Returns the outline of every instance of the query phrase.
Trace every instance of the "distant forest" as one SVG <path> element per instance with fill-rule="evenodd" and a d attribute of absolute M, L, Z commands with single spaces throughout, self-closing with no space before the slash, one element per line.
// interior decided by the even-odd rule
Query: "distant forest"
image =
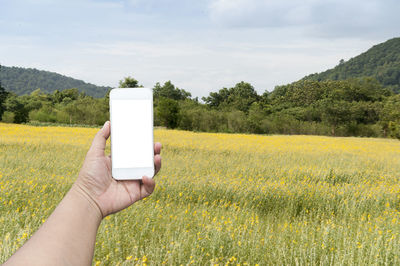
<path fill-rule="evenodd" d="M 303 134 L 345 136 L 385 137 L 400 138 L 400 95 L 384 87 L 374 78 L 356 78 L 338 81 L 315 81 L 305 80 L 282 86 L 276 87 L 274 91 L 258 95 L 253 86 L 245 82 L 237 83 L 233 88 L 224 88 L 203 98 L 204 103 L 192 98 L 190 92 L 175 87 L 169 80 L 162 85 L 158 83 L 153 87 L 154 101 L 154 125 L 193 131 L 269 134 Z M 109 117 L 109 97 L 96 98 L 74 89 L 45 93 L 38 89 L 30 94 L 19 96 L 0 88 L 0 114 L 3 122 L 15 123 L 38 122 L 46 122 L 70 124 L 102 125 Z M 128 77 L 120 82 L 120 87 L 139 87 L 139 83 L 134 78 Z"/>
<path fill-rule="evenodd" d="M 154 101 L 154 125 L 193 131 L 268 134 L 303 134 L 345 136 L 385 137 L 400 138 L 400 63 L 400 38 L 395 38 L 375 46 L 366 52 L 345 62 L 342 59 L 338 66 L 322 73 L 310 75 L 299 81 L 286 85 L 278 86 L 271 92 L 266 91 L 260 96 L 251 84 L 243 81 L 230 88 L 223 88 L 216 92 L 212 92 L 200 102 L 198 98 L 193 98 L 187 90 L 177 88 L 170 80 L 162 84 L 158 83 L 153 87 Z M 45 90 L 41 88 L 33 90 L 30 86 L 23 95 L 19 95 L 20 91 L 2 88 L 0 83 L 0 117 L 2 121 L 11 123 L 44 122 L 68 124 L 102 125 L 109 117 L 109 88 L 104 87 L 96 89 L 87 88 L 88 92 L 80 88 L 57 89 Z M 131 76 L 120 81 L 120 87 L 140 87 L 139 82 Z M 26 80 L 21 78 L 19 82 L 9 78 L 9 84 L 26 83 Z M 38 80 L 33 73 L 32 78 L 27 80 Z M 98 97 L 100 91 L 104 93 L 102 97 Z"/>

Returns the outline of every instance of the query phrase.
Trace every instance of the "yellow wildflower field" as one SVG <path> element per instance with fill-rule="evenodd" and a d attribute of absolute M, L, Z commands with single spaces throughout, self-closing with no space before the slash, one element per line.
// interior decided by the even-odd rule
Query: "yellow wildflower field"
<path fill-rule="evenodd" d="M 156 189 L 152 196 L 115 215 L 107 217 L 102 223 L 98 233 L 94 261 L 96 265 L 169 264 L 222 265 L 315 264 L 379 264 L 400 265 L 400 142 L 396 140 L 364 138 L 340 138 L 313 136 L 272 136 L 202 133 L 157 129 L 154 140 L 162 142 L 163 167 L 156 177 Z M 50 214 L 76 178 L 97 128 L 38 127 L 0 123 L 0 263 L 4 261 L 34 233 Z"/>

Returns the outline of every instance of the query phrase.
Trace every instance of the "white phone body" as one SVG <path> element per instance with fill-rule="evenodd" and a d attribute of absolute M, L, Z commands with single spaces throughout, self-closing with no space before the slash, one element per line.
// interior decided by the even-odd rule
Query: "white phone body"
<path fill-rule="evenodd" d="M 111 150 L 112 172 L 112 177 L 117 180 L 138 180 L 145 176 L 152 178 L 154 175 L 154 151 L 153 128 L 153 97 L 152 90 L 148 88 L 116 88 L 111 90 L 109 97 L 111 132 Z"/>

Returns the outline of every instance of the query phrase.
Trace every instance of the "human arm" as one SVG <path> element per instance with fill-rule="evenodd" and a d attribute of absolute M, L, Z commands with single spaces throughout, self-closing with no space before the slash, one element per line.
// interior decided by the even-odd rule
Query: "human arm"
<path fill-rule="evenodd" d="M 106 122 L 101 130 L 97 133 L 87 154 L 77 180 L 63 199 L 48 219 L 30 239 L 7 261 L 4 265 L 90 265 L 92 261 L 97 230 L 103 218 L 108 215 L 119 211 L 130 206 L 135 202 L 148 196 L 154 191 L 155 183 L 153 179 L 144 177 L 140 180 L 117 181 L 111 177 L 111 157 L 105 155 L 106 141 L 110 134 L 110 123 Z M 161 143 L 156 143 L 154 147 L 155 172 L 157 173 L 161 166 L 161 159 L 160 155 Z"/>

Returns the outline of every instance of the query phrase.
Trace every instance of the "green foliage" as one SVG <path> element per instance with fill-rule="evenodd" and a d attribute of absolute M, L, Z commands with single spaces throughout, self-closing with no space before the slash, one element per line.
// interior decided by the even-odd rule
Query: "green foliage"
<path fill-rule="evenodd" d="M 335 129 L 340 125 L 344 124 L 349 121 L 351 116 L 349 108 L 350 108 L 351 104 L 348 102 L 342 100 L 338 101 L 333 101 L 329 99 L 322 101 L 321 100 L 322 121 L 326 122 L 327 124 L 331 125 L 332 129 L 331 133 L 335 136 Z"/>
<path fill-rule="evenodd" d="M 1 120 L 6 123 L 13 123 L 14 121 L 15 114 L 14 113 L 9 111 L 5 111 L 2 115 Z"/>
<path fill-rule="evenodd" d="M 182 89 L 180 89 L 174 86 L 171 82 L 172 81 L 168 81 L 167 82 L 166 81 L 162 87 L 159 82 L 157 82 L 153 89 L 153 92 L 154 98 L 158 98 L 162 97 L 171 99 L 176 100 L 181 100 L 190 99 L 191 95 L 190 93 Z"/>
<path fill-rule="evenodd" d="M 23 123 L 28 121 L 28 111 L 25 107 L 25 102 L 23 98 L 18 97 L 14 94 L 12 94 L 5 100 L 4 104 L 5 110 L 14 114 L 13 122 L 16 123 Z"/>
<path fill-rule="evenodd" d="M 6 99 L 8 94 L 2 86 L 1 79 L 0 77 L 0 118 L 1 118 L 5 110 L 4 103 Z M 1 75 L 2 68 L 1 64 L 0 67 L 0 73 Z"/>
<path fill-rule="evenodd" d="M 0 117 L 1 117 L 5 109 L 4 104 L 4 103 L 6 99 L 8 94 L 7 93 L 1 85 L 0 83 Z"/>
<path fill-rule="evenodd" d="M 140 83 L 135 79 L 133 77 L 127 76 L 129 77 L 125 77 L 123 80 L 119 81 L 119 87 L 122 88 L 132 88 L 143 87 L 143 86 L 138 84 Z"/>
<path fill-rule="evenodd" d="M 398 123 L 391 121 L 390 121 L 388 125 L 389 133 L 389 135 L 390 137 L 400 139 L 400 125 Z"/>
<path fill-rule="evenodd" d="M 372 78 L 361 78 L 359 79 L 354 79 L 335 81 L 330 80 L 326 81 L 321 81 L 303 80 L 290 84 L 276 87 L 274 91 L 268 95 L 267 105 L 265 110 L 282 116 L 287 115 L 286 119 L 290 117 L 299 121 L 304 121 L 322 123 L 330 127 L 330 134 L 333 135 L 351 135 L 355 132 L 361 132 L 358 125 L 376 124 L 379 120 L 382 104 L 393 94 L 381 86 L 379 82 Z M 290 123 L 293 127 L 297 128 L 296 123 Z"/>
<path fill-rule="evenodd" d="M 346 62 L 342 61 L 334 68 L 324 72 L 307 76 L 303 79 L 310 80 L 320 81 L 325 80 L 345 80 L 350 78 L 373 77 L 381 83 L 385 87 L 399 93 L 400 91 L 400 38 L 394 38 L 382 43 L 374 46 L 367 51 L 353 58 Z"/>
<path fill-rule="evenodd" d="M 267 133 L 263 129 L 263 120 L 265 117 L 265 113 L 262 108 L 261 104 L 254 102 L 250 107 L 248 117 L 247 116 L 249 131 L 255 133 Z"/>
<path fill-rule="evenodd" d="M 391 131 L 396 128 L 392 126 L 396 123 L 400 123 L 400 95 L 396 95 L 394 96 L 389 97 L 380 105 L 382 106 L 379 113 L 379 122 L 382 128 L 385 137 L 388 136 L 392 136 L 392 137 L 396 134 Z"/>
<path fill-rule="evenodd" d="M 193 101 L 185 101 L 181 102 L 180 107 L 179 128 L 187 130 L 199 131 L 208 132 L 228 132 L 226 123 L 227 119 L 226 117 L 226 113 L 211 109 L 206 107 L 206 106 Z"/>
<path fill-rule="evenodd" d="M 172 99 L 161 97 L 158 101 L 158 105 L 156 111 L 158 119 L 160 123 L 160 125 L 164 126 L 168 128 L 173 128 L 177 127 L 179 120 L 179 106 L 178 102 Z"/>
<path fill-rule="evenodd" d="M 206 104 L 200 103 L 186 94 L 184 90 L 176 88 L 171 82 L 167 82 L 162 86 L 157 82 L 154 91 L 154 125 L 188 130 L 212 132 L 235 132 L 265 134 L 308 134 L 350 136 L 380 136 L 397 137 L 400 123 L 400 95 L 392 95 L 372 78 L 339 81 L 301 81 L 278 87 L 271 93 L 266 92 L 260 97 L 249 83 L 241 82 L 229 89 L 224 88 L 217 93 L 210 93 Z M 103 98 L 97 99 L 80 92 L 75 88 L 60 91 L 56 90 L 52 94 L 48 94 L 39 89 L 35 90 L 29 95 L 18 96 L 10 93 L 4 102 L 4 106 L 7 113 L 3 117 L 6 121 L 18 123 L 28 122 L 41 123 L 54 123 L 100 125 L 109 119 L 108 94 Z"/>
<path fill-rule="evenodd" d="M 236 109 L 247 113 L 251 105 L 255 102 L 259 100 L 259 97 L 253 86 L 251 84 L 242 81 L 242 82 L 238 83 L 233 87 L 228 89 L 226 88 L 221 89 L 219 92 L 213 92 L 207 97 L 202 97 L 203 101 L 211 107 L 215 107 L 216 108 L 221 107 L 227 109 Z"/>
<path fill-rule="evenodd" d="M 283 108 L 294 106 L 307 106 L 327 98 L 337 101 L 343 100 L 344 101 L 351 102 L 368 101 L 373 102 L 381 100 L 386 97 L 391 95 L 390 91 L 383 89 L 381 85 L 374 78 L 362 78 L 360 79 L 352 79 L 340 81 L 320 81 L 304 80 L 281 86 L 277 86 L 269 96 L 270 100 L 276 106 Z"/>
<path fill-rule="evenodd" d="M 53 72 L 37 70 L 38 69 L 15 67 L 9 67 L 1 66 L 0 79 L 2 82 L 2 86 L 8 91 L 14 92 L 18 95 L 29 94 L 33 91 L 39 88 L 46 93 L 52 93 L 57 90 L 61 91 L 70 88 L 78 88 L 79 92 L 84 92 L 93 97 L 103 97 L 111 87 L 97 86 L 83 81 L 64 76 Z"/>
<path fill-rule="evenodd" d="M 39 108 L 41 109 L 36 109 L 29 112 L 29 120 L 32 121 L 51 122 L 57 122 L 57 119 L 56 112 L 52 107 L 52 106 L 48 104 L 46 104 Z"/>

